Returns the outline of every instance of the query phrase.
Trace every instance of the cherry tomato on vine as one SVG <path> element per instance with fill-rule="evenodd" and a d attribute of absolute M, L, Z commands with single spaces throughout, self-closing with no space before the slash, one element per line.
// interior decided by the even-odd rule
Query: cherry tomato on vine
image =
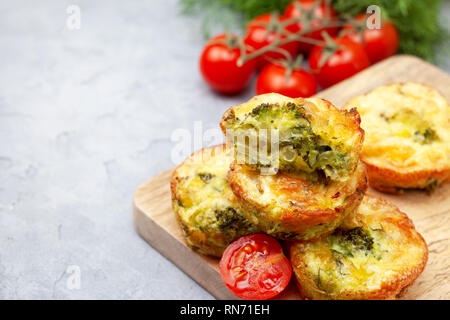
<path fill-rule="evenodd" d="M 220 272 L 223 280 L 226 285 L 237 297 L 245 299 L 256 299 L 260 300 L 272 298 L 284 290 L 289 283 L 292 273 L 292 268 L 290 263 L 283 253 L 280 243 L 275 239 L 263 234 L 254 234 L 239 238 L 228 246 L 223 255 L 220 262 Z"/>
<path fill-rule="evenodd" d="M 296 33 L 309 27 L 311 29 L 318 29 L 314 31 L 304 34 L 303 37 L 316 40 L 322 40 L 322 31 L 325 31 L 332 36 L 337 35 L 339 28 L 338 26 L 333 26 L 321 28 L 325 23 L 324 19 L 328 17 L 330 19 L 336 19 L 338 16 L 333 7 L 322 0 L 319 5 L 314 9 L 309 25 L 304 22 L 290 24 L 287 28 L 290 32 Z M 305 11 L 311 11 L 316 0 L 298 0 L 290 3 L 286 8 L 284 14 L 284 19 L 298 18 L 303 16 L 302 10 Z M 299 50 L 304 53 L 309 53 L 315 45 L 302 42 L 299 42 Z"/>
<path fill-rule="evenodd" d="M 280 22 L 282 22 L 282 18 L 278 16 L 276 17 L 271 14 L 264 14 L 255 18 L 246 25 L 246 35 L 243 42 L 255 50 L 257 50 L 267 46 L 274 42 L 282 29 Z M 274 59 L 286 58 L 284 54 L 274 51 L 270 51 L 258 57 L 258 66 L 261 67 L 268 63 L 267 57 Z M 299 46 L 298 42 L 290 42 L 277 47 L 284 50 L 285 50 L 294 58 L 298 51 Z M 287 37 L 281 34 L 279 39 L 284 39 Z"/>
<path fill-rule="evenodd" d="M 320 85 L 324 88 L 328 87 L 345 79 L 370 66 L 370 61 L 362 45 L 354 42 L 348 38 L 344 37 L 345 38 L 336 38 L 327 40 L 327 46 L 315 46 L 309 57 L 309 66 L 311 70 L 315 75 Z"/>
<path fill-rule="evenodd" d="M 399 43 L 399 36 L 396 27 L 390 21 L 384 21 L 380 29 L 367 29 L 363 24 L 362 37 L 358 30 L 354 25 L 346 25 L 343 29 L 347 37 L 354 41 L 362 44 L 372 63 L 375 63 L 395 54 L 397 51 Z M 364 22 L 366 18 L 365 13 L 360 15 L 355 19 L 360 22 Z"/>
<path fill-rule="evenodd" d="M 211 39 L 205 46 L 201 55 L 199 64 L 202 75 L 205 81 L 215 90 L 221 93 L 230 94 L 236 93 L 244 89 L 247 85 L 256 69 L 256 61 L 253 59 L 246 62 L 241 66 L 237 66 L 237 62 L 241 55 L 240 49 L 237 42 L 237 37 L 233 35 L 227 36 L 223 34 Z"/>
<path fill-rule="evenodd" d="M 284 66 L 276 64 L 269 64 L 262 70 L 257 79 L 256 90 L 257 95 L 261 94 L 273 92 L 294 98 L 301 97 L 309 97 L 313 95 L 317 92 L 317 82 L 314 76 L 310 73 L 300 68 L 293 70 L 289 75 L 287 68 Z"/>

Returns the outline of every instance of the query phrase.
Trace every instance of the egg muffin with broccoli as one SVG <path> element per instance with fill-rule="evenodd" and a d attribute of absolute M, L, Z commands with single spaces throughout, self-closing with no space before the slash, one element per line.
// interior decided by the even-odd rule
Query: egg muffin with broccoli
<path fill-rule="evenodd" d="M 357 108 L 362 118 L 361 126 L 365 130 L 366 136 L 361 156 L 362 160 L 366 163 L 370 185 L 378 190 L 390 193 L 400 193 L 407 189 L 424 189 L 430 191 L 450 179 L 450 106 L 444 97 L 436 90 L 423 84 L 410 82 L 408 83 L 394 83 L 380 87 L 367 94 L 356 97 L 347 103 L 347 108 Z"/>
<path fill-rule="evenodd" d="M 347 111 L 340 111 L 329 102 L 320 98 L 294 99 L 273 93 L 256 96 L 246 103 L 232 107 L 224 113 L 221 127 L 227 137 L 227 146 L 234 150 L 235 159 L 228 176 L 231 188 L 245 209 L 245 214 L 250 221 L 263 231 L 279 239 L 311 239 L 330 232 L 337 227 L 346 215 L 358 206 L 367 188 L 365 169 L 359 158 L 365 132 L 359 126 L 359 115 L 355 110 Z M 274 171 L 264 171 L 272 167 Z"/>
<path fill-rule="evenodd" d="M 172 205 L 178 221 L 183 231 L 188 246 L 203 254 L 220 257 L 228 244 L 241 236 L 258 232 L 256 226 L 249 222 L 243 214 L 239 203 L 230 188 L 227 179 L 227 175 L 233 156 L 227 155 L 224 144 L 210 148 L 206 148 L 194 153 L 181 164 L 174 172 L 171 181 Z"/>
<path fill-rule="evenodd" d="M 409 286 L 411 286 L 424 269 L 428 258 L 428 248 L 423 238 L 415 229 L 411 220 L 395 206 L 381 199 L 366 195 L 358 209 L 347 217 L 339 227 L 331 234 L 316 240 L 291 242 L 289 246 L 290 258 L 301 296 L 310 299 L 395 299 L 401 296 Z"/>
<path fill-rule="evenodd" d="M 331 181 L 323 177 L 316 180 L 309 179 L 307 174 L 287 174 L 279 173 L 275 175 L 261 175 L 259 171 L 233 162 L 228 177 L 231 188 L 245 209 L 243 212 L 251 222 L 264 232 L 279 239 L 289 240 L 300 239 L 312 239 L 331 232 L 340 225 L 345 217 L 357 208 L 361 201 L 367 188 L 367 182 L 364 165 L 361 161 L 354 172 L 344 180 Z"/>
<path fill-rule="evenodd" d="M 220 125 L 227 138 L 227 144 L 233 146 L 238 163 L 257 170 L 272 168 L 274 172 L 309 174 L 309 179 L 316 180 L 322 175 L 331 180 L 344 180 L 355 171 L 358 164 L 364 136 L 364 132 L 359 126 L 360 121 L 358 113 L 354 110 L 347 111 L 339 110 L 329 102 L 320 98 L 295 99 L 272 93 L 256 96 L 245 103 L 229 108 L 224 114 Z"/>

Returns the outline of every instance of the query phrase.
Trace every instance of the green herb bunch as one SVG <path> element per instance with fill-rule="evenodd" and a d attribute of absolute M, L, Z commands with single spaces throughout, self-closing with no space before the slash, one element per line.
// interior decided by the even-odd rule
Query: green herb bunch
<path fill-rule="evenodd" d="M 208 38 L 213 25 L 217 24 L 226 29 L 230 29 L 234 27 L 241 27 L 244 23 L 257 16 L 265 13 L 274 12 L 281 13 L 284 9 L 292 0 L 180 0 L 182 11 L 183 14 L 192 15 L 201 15 L 203 19 L 202 27 L 204 35 Z"/>

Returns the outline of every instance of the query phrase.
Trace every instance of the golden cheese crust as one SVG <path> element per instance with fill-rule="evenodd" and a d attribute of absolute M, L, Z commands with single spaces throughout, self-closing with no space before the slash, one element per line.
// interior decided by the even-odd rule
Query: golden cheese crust
<path fill-rule="evenodd" d="M 369 184 L 380 191 L 392 193 L 400 193 L 405 189 L 432 189 L 450 179 L 450 106 L 444 97 L 436 90 L 423 84 L 410 82 L 408 83 L 394 83 L 380 87 L 367 94 L 356 97 L 348 102 L 346 108 L 356 108 L 361 115 L 362 120 L 361 125 L 365 131 L 366 135 L 361 157 L 367 166 L 369 180 Z"/>
<path fill-rule="evenodd" d="M 348 214 L 356 209 L 360 203 L 367 188 L 367 182 L 364 165 L 361 161 L 355 172 L 344 181 L 312 181 L 299 175 L 278 174 L 274 175 L 260 175 L 259 170 L 253 170 L 244 165 L 240 165 L 233 162 L 228 177 L 231 188 L 245 209 L 244 213 L 249 220 L 264 232 L 277 238 L 286 240 L 303 239 L 312 239 L 331 232 L 336 228 Z"/>
<path fill-rule="evenodd" d="M 268 141 L 261 132 L 277 131 L 279 142 L 279 155 L 270 150 L 268 156 L 270 165 L 286 173 L 306 172 L 317 177 L 318 172 L 333 180 L 346 179 L 346 176 L 352 174 L 358 164 L 365 132 L 360 128 L 360 118 L 356 110 L 339 110 L 328 101 L 320 98 L 295 99 L 274 93 L 269 93 L 256 96 L 245 103 L 229 108 L 224 114 L 220 125 L 224 134 L 244 132 L 255 138 L 258 144 L 262 141 Z M 258 170 L 268 164 L 257 158 L 246 155 L 245 161 L 239 161 L 239 164 L 244 164 Z M 238 138 L 227 139 L 227 143 L 232 144 L 236 148 L 240 146 Z M 248 152 L 248 147 L 244 150 Z"/>
<path fill-rule="evenodd" d="M 406 289 L 411 286 L 424 269 L 428 258 L 428 250 L 425 240 L 415 229 L 411 220 L 395 206 L 384 200 L 372 196 L 366 195 L 357 211 L 346 218 L 341 226 L 331 234 L 318 240 L 293 242 L 289 244 L 290 258 L 301 296 L 308 299 L 395 299 L 403 295 Z"/>
<path fill-rule="evenodd" d="M 243 235 L 254 233 L 258 231 L 256 227 L 248 221 L 242 213 L 242 208 L 228 185 L 227 176 L 232 158 L 226 152 L 224 144 L 210 148 L 206 148 L 194 153 L 189 157 L 174 171 L 171 181 L 172 205 L 178 221 L 183 231 L 187 245 L 203 254 L 220 257 L 228 244 Z"/>

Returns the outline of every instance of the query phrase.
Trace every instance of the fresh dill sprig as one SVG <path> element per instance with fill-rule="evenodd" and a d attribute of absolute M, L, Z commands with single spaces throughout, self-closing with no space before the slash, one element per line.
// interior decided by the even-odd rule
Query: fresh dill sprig
<path fill-rule="evenodd" d="M 183 12 L 192 12 L 198 9 L 203 10 L 209 7 L 219 6 L 220 7 L 227 7 L 234 11 L 239 12 L 243 14 L 245 19 L 251 19 L 261 14 L 271 12 L 280 12 L 293 0 L 180 0 L 182 6 Z"/>
<path fill-rule="evenodd" d="M 245 23 L 251 19 L 259 15 L 270 12 L 282 12 L 284 9 L 292 0 L 180 0 L 181 10 L 182 14 L 200 16 L 202 19 L 202 31 L 205 38 L 209 38 L 214 26 L 220 26 L 227 31 L 238 28 L 242 29 Z"/>
<path fill-rule="evenodd" d="M 210 38 L 212 32 L 219 28 L 223 31 L 230 31 L 243 28 L 244 24 L 243 14 L 238 10 L 236 10 L 232 7 L 224 3 L 227 1 L 217 0 L 180 0 L 182 14 L 199 17 L 202 19 L 201 30 L 205 39 Z"/>

